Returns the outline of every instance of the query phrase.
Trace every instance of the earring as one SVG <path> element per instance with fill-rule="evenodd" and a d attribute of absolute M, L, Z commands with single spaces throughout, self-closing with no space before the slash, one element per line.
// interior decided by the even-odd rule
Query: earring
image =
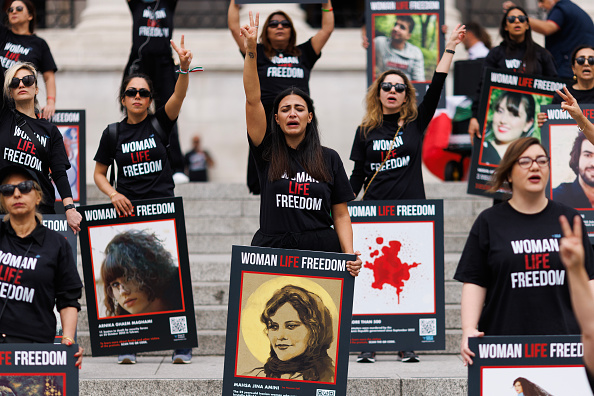
<path fill-rule="evenodd" d="M 573 78 L 574 83 L 576 80 L 577 82 L 577 77 L 574 73 Z"/>
<path fill-rule="evenodd" d="M 118 302 L 115 298 L 113 299 L 114 309 L 116 309 L 118 308 Z"/>

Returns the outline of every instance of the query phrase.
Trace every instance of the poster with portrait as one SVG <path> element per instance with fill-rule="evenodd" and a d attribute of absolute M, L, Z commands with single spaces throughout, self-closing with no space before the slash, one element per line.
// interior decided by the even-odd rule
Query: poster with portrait
<path fill-rule="evenodd" d="M 583 133 L 579 132 L 577 124 L 566 111 L 562 110 L 560 105 L 543 106 L 542 111 L 547 114 L 548 119 L 541 129 L 542 143 L 549 153 L 550 159 L 550 179 L 546 191 L 547 197 L 576 209 L 581 215 L 589 235 L 590 242 L 594 244 L 594 209 L 585 192 L 594 192 L 594 145 L 588 141 Z M 590 121 L 594 123 L 594 105 L 580 105 L 584 114 Z"/>
<path fill-rule="evenodd" d="M 469 347 L 476 355 L 473 359 L 473 364 L 468 366 L 468 395 L 477 396 L 526 395 L 592 395 L 582 361 L 583 347 L 580 335 L 564 335 L 562 336 L 489 336 L 469 339 Z"/>
<path fill-rule="evenodd" d="M 537 122 L 537 114 L 541 112 L 541 106 L 551 104 L 555 90 L 564 88 L 565 82 L 559 79 L 510 72 L 487 68 L 484 73 L 478 115 L 481 138 L 474 138 L 467 193 L 476 195 L 487 196 L 501 199 L 508 193 L 503 188 L 494 193 L 488 192 L 492 175 L 497 167 L 507 148 L 511 143 L 521 137 L 531 136 L 541 139 L 541 132 Z"/>
<path fill-rule="evenodd" d="M 351 351 L 362 351 L 440 350 L 445 348 L 444 252 L 443 200 L 403 200 L 399 201 L 364 201 L 350 202 L 348 208 L 352 223 L 354 248 L 360 251 L 363 266 L 356 281 L 351 332 Z"/>
<path fill-rule="evenodd" d="M 437 65 L 445 48 L 444 36 L 440 32 L 440 27 L 444 22 L 444 0 L 390 1 L 384 1 L 366 0 L 366 32 L 369 43 L 367 54 L 367 81 L 369 86 L 380 75 L 384 72 L 392 69 L 401 70 L 414 85 L 418 102 L 422 100 L 431 81 Z M 445 89 L 440 98 L 439 107 L 445 107 Z"/>
<path fill-rule="evenodd" d="M 37 343 L 26 344 L 9 343 L 0 345 L 0 395 L 12 396 L 29 395 L 79 396 L 79 370 L 75 365 L 76 359 L 73 354 L 79 349 L 77 344 L 69 346 L 64 345 Z"/>
<path fill-rule="evenodd" d="M 150 351 L 197 347 L 197 337 L 182 197 L 132 201 L 134 208 L 132 216 L 119 217 L 112 204 L 80 206 L 82 217 L 80 240 L 91 344 L 93 357 Z"/>
<path fill-rule="evenodd" d="M 85 110 L 56 110 L 51 121 L 58 129 L 62 135 L 68 159 L 71 167 L 67 171 L 68 178 L 70 185 L 73 199 L 76 204 L 82 205 L 86 204 L 86 168 L 85 141 L 86 127 Z M 64 211 L 59 193 L 54 185 L 56 200 L 55 208 L 57 213 L 63 213 Z"/>
<path fill-rule="evenodd" d="M 350 330 L 354 280 L 346 269 L 346 262 L 355 259 L 355 255 L 309 251 L 266 248 L 246 246 L 233 246 L 232 250 L 227 329 L 223 385 L 223 395 L 284 396 L 313 395 L 346 395 Z"/>

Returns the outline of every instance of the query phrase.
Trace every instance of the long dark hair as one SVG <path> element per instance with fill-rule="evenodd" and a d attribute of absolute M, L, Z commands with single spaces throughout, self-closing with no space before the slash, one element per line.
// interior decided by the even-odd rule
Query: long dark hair
<path fill-rule="evenodd" d="M 505 108 L 518 118 L 521 108 L 523 104 L 526 112 L 526 122 L 530 121 L 534 121 L 535 111 L 535 102 L 534 98 L 531 94 L 527 94 L 505 90 L 491 105 L 491 110 L 493 113 L 497 112 L 499 106 L 505 101 Z M 495 140 L 495 136 L 491 121 L 489 126 L 485 134 L 485 141 Z M 521 137 L 531 136 L 535 133 L 534 122 L 532 126 L 528 131 L 522 133 Z"/>
<path fill-rule="evenodd" d="M 262 31 L 260 37 L 260 41 L 264 48 L 264 52 L 268 58 L 272 58 L 276 54 L 275 50 L 272 45 L 268 36 L 268 29 L 272 16 L 277 15 L 282 15 L 291 24 L 289 42 L 287 46 L 284 50 L 284 54 L 288 54 L 293 56 L 297 56 L 301 55 L 301 51 L 297 48 L 296 41 L 296 31 L 294 27 L 293 22 L 289 15 L 282 11 L 278 10 L 270 14 L 265 21 L 262 27 Z"/>
<path fill-rule="evenodd" d="M 271 138 L 271 144 L 269 149 L 264 154 L 265 158 L 270 162 L 270 167 L 268 175 L 270 181 L 280 180 L 285 174 L 290 178 L 296 177 L 297 172 L 297 164 L 300 164 L 310 176 L 320 182 L 327 182 L 331 180 L 328 168 L 323 156 L 323 151 L 320 140 L 317 118 L 316 117 L 312 99 L 305 92 L 294 86 L 283 91 L 275 98 L 272 115 L 270 119 Z M 278 113 L 279 106 L 282 99 L 290 95 L 299 95 L 306 103 L 307 109 L 313 116 L 311 122 L 307 124 L 303 141 L 298 146 L 294 156 L 290 155 L 289 150 L 284 133 L 277 123 L 275 117 Z"/>
<path fill-rule="evenodd" d="M 152 233 L 141 230 L 129 230 L 116 235 L 108 244 L 105 250 L 105 258 L 101 267 L 101 275 L 104 285 L 105 298 L 104 302 L 107 312 L 107 316 L 122 315 L 130 314 L 124 309 L 115 303 L 111 283 L 119 278 L 136 280 L 139 286 L 139 290 L 145 293 L 150 302 L 160 297 L 167 306 L 169 310 L 182 308 L 181 297 L 181 290 L 178 267 L 174 264 L 171 254 L 164 247 L 159 239 Z"/>
<path fill-rule="evenodd" d="M 523 377 L 517 377 L 513 382 L 513 386 L 519 382 L 522 387 L 524 396 L 553 396 L 551 394 L 538 385 L 530 381 Z"/>
<path fill-rule="evenodd" d="M 511 55 L 514 51 L 525 43 L 526 49 L 522 62 L 524 66 L 523 72 L 529 74 L 535 72 L 537 59 L 536 50 L 538 45 L 533 40 L 531 34 L 532 31 L 529 22 L 527 12 L 522 7 L 516 6 L 511 7 L 505 12 L 500 25 L 499 33 L 503 39 L 502 45 L 506 47 L 506 54 Z M 525 38 L 523 43 L 518 43 L 511 39 L 509 32 L 505 30 L 507 23 L 507 17 L 511 11 L 516 9 L 522 12 L 527 18 L 528 29 L 525 33 Z"/>
<path fill-rule="evenodd" d="M 333 331 L 332 318 L 328 309 L 318 295 L 303 288 L 292 285 L 288 285 L 276 291 L 267 303 L 260 319 L 269 329 L 272 322 L 271 317 L 275 315 L 279 308 L 288 303 L 296 310 L 303 325 L 307 327 L 309 333 L 306 349 L 304 353 L 287 361 L 280 361 L 271 345 L 270 357 L 264 366 L 264 371 L 267 377 L 277 378 L 286 373 L 301 373 L 304 380 L 315 381 L 330 381 L 330 377 L 334 378 L 334 367 L 331 359 L 327 353 L 333 339 Z"/>

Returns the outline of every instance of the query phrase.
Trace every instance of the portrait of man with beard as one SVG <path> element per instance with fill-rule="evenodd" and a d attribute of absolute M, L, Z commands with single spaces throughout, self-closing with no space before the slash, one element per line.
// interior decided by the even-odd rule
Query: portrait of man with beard
<path fill-rule="evenodd" d="M 552 199 L 556 201 L 577 209 L 588 209 L 594 207 L 594 145 L 580 132 L 577 136 L 571 149 L 569 166 L 577 176 L 575 180 L 571 183 L 562 183 L 553 190 Z"/>

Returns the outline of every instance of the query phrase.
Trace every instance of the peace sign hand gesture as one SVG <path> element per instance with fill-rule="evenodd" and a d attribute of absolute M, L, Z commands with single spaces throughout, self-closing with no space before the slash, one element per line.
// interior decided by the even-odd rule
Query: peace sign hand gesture
<path fill-rule="evenodd" d="M 569 113 L 571 117 L 575 119 L 581 115 L 582 113 L 580 106 L 578 104 L 577 100 L 573 97 L 569 91 L 565 85 L 562 92 L 560 89 L 555 92 L 564 100 L 561 104 L 561 108 Z"/>
<path fill-rule="evenodd" d="M 585 255 L 582 237 L 582 230 L 580 218 L 576 215 L 573 220 L 573 229 L 565 216 L 560 216 L 559 220 L 562 230 L 563 236 L 560 241 L 560 254 L 561 260 L 568 271 L 585 266 L 584 265 Z"/>
<path fill-rule="evenodd" d="M 246 52 L 255 52 L 257 45 L 257 36 L 259 24 L 259 13 L 256 13 L 255 20 L 254 22 L 253 14 L 250 10 L 249 15 L 249 24 L 244 25 L 240 28 L 241 34 L 244 38 L 244 47 L 246 48 Z"/>
<path fill-rule="evenodd" d="M 170 42 L 172 47 L 177 53 L 179 57 L 180 63 L 180 70 L 186 71 L 189 69 L 193 56 L 190 50 L 185 48 L 185 38 L 182 34 L 179 48 L 172 39 Z"/>

